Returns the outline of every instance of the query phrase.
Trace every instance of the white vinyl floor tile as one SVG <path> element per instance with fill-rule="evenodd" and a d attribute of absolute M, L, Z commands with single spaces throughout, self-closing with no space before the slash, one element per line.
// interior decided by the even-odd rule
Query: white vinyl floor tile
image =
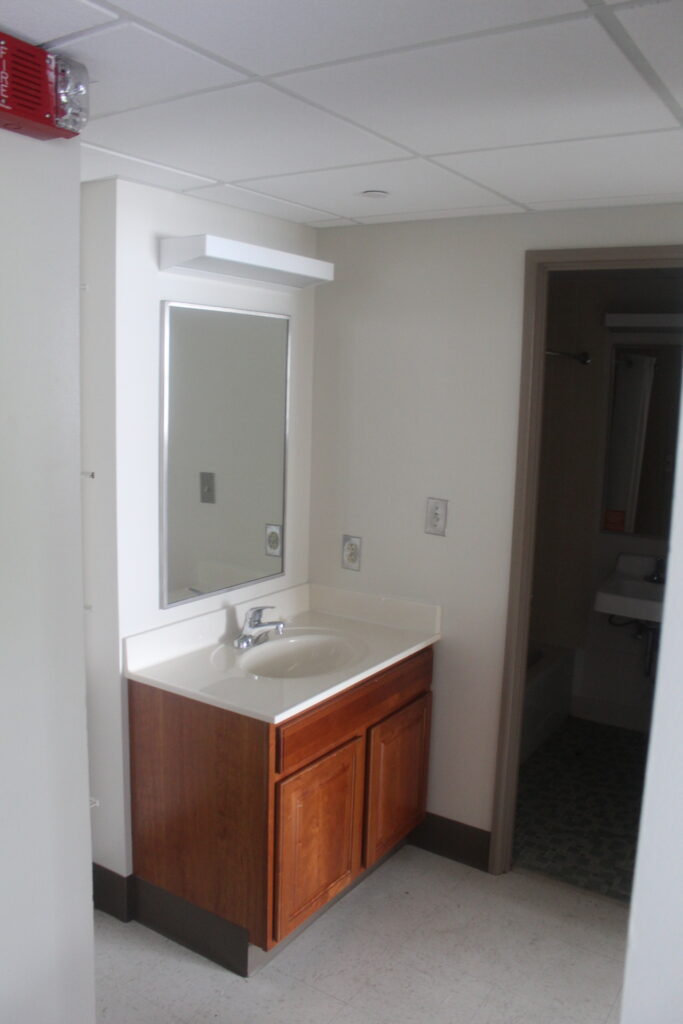
<path fill-rule="evenodd" d="M 246 981 L 134 922 L 125 925 L 99 912 L 96 916 L 98 1019 L 99 1024 L 314 1024 L 584 1024 L 617 1024 L 628 910 L 621 904 L 524 871 L 494 877 L 407 845 L 289 944 L 261 970 Z"/>

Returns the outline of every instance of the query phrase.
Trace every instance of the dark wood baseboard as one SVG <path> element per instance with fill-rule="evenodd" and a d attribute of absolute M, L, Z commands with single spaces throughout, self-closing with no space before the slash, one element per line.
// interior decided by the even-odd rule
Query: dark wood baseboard
<path fill-rule="evenodd" d="M 135 919 L 169 938 L 244 977 L 248 977 L 248 962 L 249 934 L 247 930 L 138 878 L 134 878 L 135 898 Z"/>
<path fill-rule="evenodd" d="M 490 832 L 483 830 L 428 812 L 424 820 L 408 837 L 409 843 L 423 849 L 485 871 L 489 869 Z"/>
<path fill-rule="evenodd" d="M 105 912 L 121 921 L 126 922 L 130 921 L 134 915 L 134 893 L 133 876 L 122 876 L 109 869 L 97 864 L 93 864 L 93 900 L 95 908 Z"/>
<path fill-rule="evenodd" d="M 248 977 L 248 957 L 249 943 L 247 930 L 229 922 L 132 875 L 122 876 L 100 865 L 93 864 L 93 900 L 95 908 L 109 914 L 122 922 L 135 920 L 240 975 Z"/>

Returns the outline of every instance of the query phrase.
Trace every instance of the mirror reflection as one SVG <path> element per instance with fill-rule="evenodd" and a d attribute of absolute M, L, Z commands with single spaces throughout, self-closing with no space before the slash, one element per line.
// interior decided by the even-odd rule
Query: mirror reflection
<path fill-rule="evenodd" d="M 281 315 L 256 313 L 167 301 L 163 305 L 163 372 L 161 602 L 164 607 L 281 574 L 284 568 L 284 506 L 289 318 Z"/>
<path fill-rule="evenodd" d="M 611 384 L 611 404 L 608 434 L 603 515 L 603 528 L 608 531 L 663 537 L 668 536 L 674 473 L 681 374 L 681 344 L 616 345 L 613 350 Z"/>

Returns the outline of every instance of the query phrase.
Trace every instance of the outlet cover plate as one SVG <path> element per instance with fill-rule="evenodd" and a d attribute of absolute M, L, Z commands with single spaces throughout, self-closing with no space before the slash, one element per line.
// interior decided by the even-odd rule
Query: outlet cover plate
<path fill-rule="evenodd" d="M 361 559 L 361 546 L 362 540 L 359 536 L 343 535 L 342 542 L 342 553 L 341 564 L 342 568 L 355 571 L 360 571 Z"/>
<path fill-rule="evenodd" d="M 448 504 L 448 499 L 428 497 L 426 504 L 425 527 L 425 533 L 440 536 L 446 536 L 446 531 Z"/>

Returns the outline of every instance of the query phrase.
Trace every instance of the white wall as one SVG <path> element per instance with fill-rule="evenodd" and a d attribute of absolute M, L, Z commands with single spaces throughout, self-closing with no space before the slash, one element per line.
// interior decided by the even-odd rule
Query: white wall
<path fill-rule="evenodd" d="M 336 282 L 317 296 L 311 516 L 311 578 L 318 582 L 443 604 L 443 639 L 437 648 L 429 811 L 484 829 L 491 826 L 510 561 L 518 407 L 525 250 L 536 249 L 680 243 L 683 233 L 683 206 L 657 206 L 487 217 L 330 229 L 322 232 L 317 254 L 336 263 Z M 446 539 L 423 534 L 425 497 L 449 498 L 449 529 Z M 339 568 L 341 533 L 363 537 L 363 570 L 352 575 Z"/>
<path fill-rule="evenodd" d="M 3 909 L 0 972 L 0 1015 L 5 1024 L 86 1024 L 94 1019 L 92 913 L 82 616 L 78 362 L 78 205 L 79 151 L 76 143 L 34 141 L 5 131 L 0 134 L 2 177 L 0 280 L 2 335 L 0 374 L 0 414 L 3 449 L 3 495 L 0 507 L 3 583 L 1 596 L 3 705 L 0 720 L 0 778 L 2 818 L 0 905 Z"/>
<path fill-rule="evenodd" d="M 83 190 L 83 279 L 87 284 L 83 307 L 84 385 L 87 401 L 84 408 L 85 462 L 97 475 L 89 483 L 86 510 L 85 585 L 88 604 L 88 677 L 92 791 L 102 803 L 93 817 L 94 860 L 123 875 L 131 872 L 128 815 L 127 738 L 125 690 L 120 667 L 121 638 L 263 595 L 274 588 L 272 580 L 164 610 L 159 601 L 159 453 L 160 301 L 171 300 L 291 315 L 291 375 L 286 517 L 285 575 L 274 583 L 279 588 L 304 582 L 308 577 L 311 388 L 313 349 L 313 293 L 219 277 L 158 271 L 158 238 L 206 232 L 313 256 L 316 236 L 311 228 L 128 182 L 105 181 L 86 184 Z"/>

